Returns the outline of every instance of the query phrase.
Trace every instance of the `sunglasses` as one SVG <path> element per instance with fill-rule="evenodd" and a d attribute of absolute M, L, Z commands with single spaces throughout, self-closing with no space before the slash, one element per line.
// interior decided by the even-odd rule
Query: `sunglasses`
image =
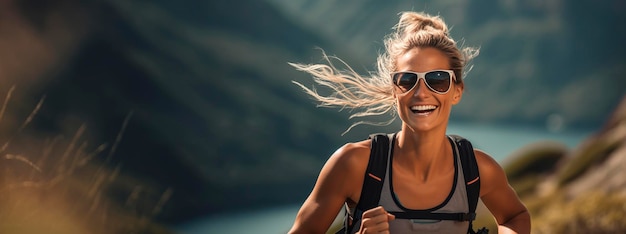
<path fill-rule="evenodd" d="M 419 78 L 423 79 L 427 87 L 432 91 L 439 94 L 444 94 L 448 92 L 451 86 L 452 81 L 453 77 L 456 81 L 453 70 L 435 70 L 422 73 L 409 71 L 395 72 L 391 74 L 394 85 L 400 89 L 400 93 L 405 93 L 411 90 L 419 83 Z"/>

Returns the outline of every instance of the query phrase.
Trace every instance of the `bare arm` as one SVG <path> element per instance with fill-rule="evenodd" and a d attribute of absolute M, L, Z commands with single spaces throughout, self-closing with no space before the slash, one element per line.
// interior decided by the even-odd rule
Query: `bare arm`
<path fill-rule="evenodd" d="M 348 199 L 357 202 L 354 198 L 360 196 L 360 191 L 367 162 L 367 156 L 369 156 L 369 143 L 360 142 L 347 144 L 339 149 L 331 156 L 322 169 L 320 173 L 317 181 L 310 195 L 304 202 L 297 215 L 294 223 L 289 233 L 293 234 L 300 233 L 325 233 L 344 204 Z"/>
<path fill-rule="evenodd" d="M 493 215 L 498 225 L 498 233 L 502 234 L 507 233 L 514 233 L 523 234 L 530 233 L 530 214 L 513 189 L 509 184 L 504 171 L 496 161 L 484 152 L 475 149 L 476 158 L 478 163 L 481 179 L 481 199 Z"/>

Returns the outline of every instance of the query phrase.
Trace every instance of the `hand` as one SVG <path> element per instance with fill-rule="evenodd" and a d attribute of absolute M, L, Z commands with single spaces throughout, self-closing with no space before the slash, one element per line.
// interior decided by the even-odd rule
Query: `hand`
<path fill-rule="evenodd" d="M 389 221 L 394 220 L 395 216 L 387 212 L 382 206 L 379 206 L 366 211 L 362 215 L 362 222 L 358 233 L 362 234 L 375 233 L 389 233 Z"/>

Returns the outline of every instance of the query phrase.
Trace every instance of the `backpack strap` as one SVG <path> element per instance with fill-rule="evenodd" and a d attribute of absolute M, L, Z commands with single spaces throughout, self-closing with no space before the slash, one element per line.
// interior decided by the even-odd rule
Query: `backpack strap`
<path fill-rule="evenodd" d="M 378 133 L 380 134 L 371 134 L 368 139 L 371 139 L 371 150 L 368 165 L 365 174 L 360 197 L 354 213 L 352 216 L 347 211 L 344 219 L 344 226 L 338 233 L 352 233 L 354 228 L 361 222 L 362 213 L 379 205 L 380 193 L 386 173 L 390 141 L 390 135 Z M 395 134 L 392 134 L 391 139 L 395 138 Z"/>
<path fill-rule="evenodd" d="M 389 150 L 390 138 L 385 134 L 374 134 L 370 136 L 371 141 L 372 139 L 370 156 L 359 201 L 356 208 L 365 211 L 374 208 L 379 205 L 380 193 L 386 174 Z"/>
<path fill-rule="evenodd" d="M 480 181 L 478 165 L 476 161 L 474 151 L 472 145 L 469 141 L 462 137 L 457 135 L 449 135 L 448 137 L 454 141 L 456 147 L 455 147 L 460 157 L 464 175 L 469 209 L 469 213 L 475 218 L 476 214 L 476 210 L 480 193 Z M 470 220 L 469 229 L 470 233 L 473 233 L 472 220 Z"/>

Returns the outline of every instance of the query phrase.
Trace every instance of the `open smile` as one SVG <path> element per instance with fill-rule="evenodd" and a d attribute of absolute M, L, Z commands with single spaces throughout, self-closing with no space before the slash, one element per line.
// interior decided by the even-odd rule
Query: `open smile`
<path fill-rule="evenodd" d="M 411 106 L 410 109 L 414 114 L 423 115 L 428 115 L 437 109 L 438 107 L 434 105 L 414 105 L 416 106 Z"/>

